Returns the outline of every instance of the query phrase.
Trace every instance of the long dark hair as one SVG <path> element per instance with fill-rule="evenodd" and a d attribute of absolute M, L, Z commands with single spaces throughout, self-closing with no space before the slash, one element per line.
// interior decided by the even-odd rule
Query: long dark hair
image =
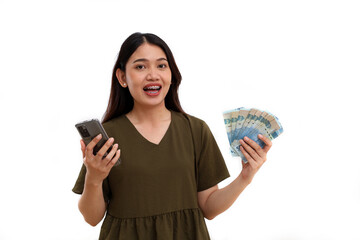
<path fill-rule="evenodd" d="M 170 88 L 165 98 L 165 105 L 167 109 L 183 113 L 185 113 L 180 104 L 178 97 L 178 89 L 182 78 L 172 53 L 167 44 L 160 38 L 154 34 L 146 33 L 138 33 L 138 32 L 131 35 L 125 40 L 120 49 L 117 60 L 114 66 L 112 76 L 112 83 L 108 105 L 102 121 L 104 123 L 123 114 L 130 112 L 133 108 L 134 102 L 128 88 L 121 87 L 116 76 L 117 68 L 125 72 L 126 63 L 139 46 L 146 42 L 150 44 L 156 45 L 163 50 L 167 58 L 172 75 Z"/>

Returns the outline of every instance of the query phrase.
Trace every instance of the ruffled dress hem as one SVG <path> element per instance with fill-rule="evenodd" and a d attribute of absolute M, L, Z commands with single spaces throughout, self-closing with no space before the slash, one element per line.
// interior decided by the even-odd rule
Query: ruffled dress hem
<path fill-rule="evenodd" d="M 102 225 L 100 235 L 100 240 L 145 240 L 188 240 L 206 240 L 210 239 L 202 212 L 199 208 L 194 208 L 192 209 L 186 209 L 160 214 L 146 217 L 122 218 L 114 217 L 111 213 L 107 213 Z"/>

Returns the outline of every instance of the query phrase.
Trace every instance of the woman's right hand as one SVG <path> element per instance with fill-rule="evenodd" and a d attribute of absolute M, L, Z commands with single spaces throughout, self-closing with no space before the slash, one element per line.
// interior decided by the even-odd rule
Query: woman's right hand
<path fill-rule="evenodd" d="M 112 150 L 108 153 L 106 157 L 104 157 L 105 154 L 112 145 L 115 139 L 112 138 L 108 139 L 101 149 L 100 149 L 95 156 L 93 153 L 93 149 L 97 143 L 101 140 L 102 136 L 100 134 L 96 137 L 86 146 L 83 140 L 81 138 L 81 148 L 83 155 L 83 161 L 85 166 L 87 170 L 86 177 L 86 182 L 94 184 L 102 184 L 103 180 L 107 177 L 111 169 L 120 157 L 120 148 L 118 151 L 118 144 L 114 144 Z"/>

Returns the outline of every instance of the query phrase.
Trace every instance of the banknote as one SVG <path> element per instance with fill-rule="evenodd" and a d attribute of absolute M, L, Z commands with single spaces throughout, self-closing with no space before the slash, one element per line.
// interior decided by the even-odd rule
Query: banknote
<path fill-rule="evenodd" d="M 232 131 L 232 125 L 233 127 L 232 120 L 232 113 L 237 111 L 240 109 L 235 109 L 231 110 L 223 112 L 224 121 L 227 135 L 229 141 L 230 147 L 230 151 L 232 156 L 237 156 L 235 155 L 235 151 L 236 150 L 232 149 L 231 145 Z"/>
<path fill-rule="evenodd" d="M 236 157 L 238 154 L 236 151 L 236 149 L 232 147 L 233 139 L 237 137 L 236 136 L 241 128 L 241 127 L 244 122 L 246 116 L 249 109 L 246 109 L 241 107 L 223 112 L 224 121 L 227 134 L 230 146 L 230 151 L 232 156 Z"/>
<path fill-rule="evenodd" d="M 247 160 L 240 150 L 240 139 L 242 139 L 246 136 L 254 141 L 263 148 L 266 144 L 258 138 L 258 133 L 272 140 L 276 138 L 283 132 L 283 128 L 278 118 L 274 115 L 267 111 L 262 111 L 258 109 L 254 108 L 246 108 L 242 107 L 223 112 L 223 116 L 226 130 L 230 146 L 231 155 L 235 157 L 240 157 L 246 164 Z"/>

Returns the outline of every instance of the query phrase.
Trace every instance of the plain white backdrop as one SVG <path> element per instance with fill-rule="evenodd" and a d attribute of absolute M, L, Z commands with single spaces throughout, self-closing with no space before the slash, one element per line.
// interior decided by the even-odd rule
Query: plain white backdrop
<path fill-rule="evenodd" d="M 226 160 L 231 177 L 221 183 L 220 188 L 233 180 L 241 170 L 240 160 L 230 157 L 226 134 L 222 118 L 222 111 L 238 107 L 254 107 L 272 112 L 279 118 L 284 128 L 284 133 L 274 141 L 266 163 L 231 208 L 207 223 L 212 240 L 351 240 L 360 239 L 360 199 L 359 116 L 359 86 L 355 83 L 360 80 L 360 7 L 358 1 L 339 0 L 265 1 L 84 1 L 32 1 L 0 0 L 0 119 L 1 123 L 0 202 L 0 239 L 8 240 L 17 239 L 97 239 L 101 225 L 94 228 L 86 224 L 77 208 L 78 196 L 71 191 L 82 163 L 79 135 L 74 126 L 77 122 L 91 118 L 102 118 L 109 97 L 111 72 L 122 42 L 133 32 L 152 32 L 163 38 L 171 48 L 183 77 L 179 92 L 182 105 L 185 111 L 206 121 L 210 127 Z"/>

